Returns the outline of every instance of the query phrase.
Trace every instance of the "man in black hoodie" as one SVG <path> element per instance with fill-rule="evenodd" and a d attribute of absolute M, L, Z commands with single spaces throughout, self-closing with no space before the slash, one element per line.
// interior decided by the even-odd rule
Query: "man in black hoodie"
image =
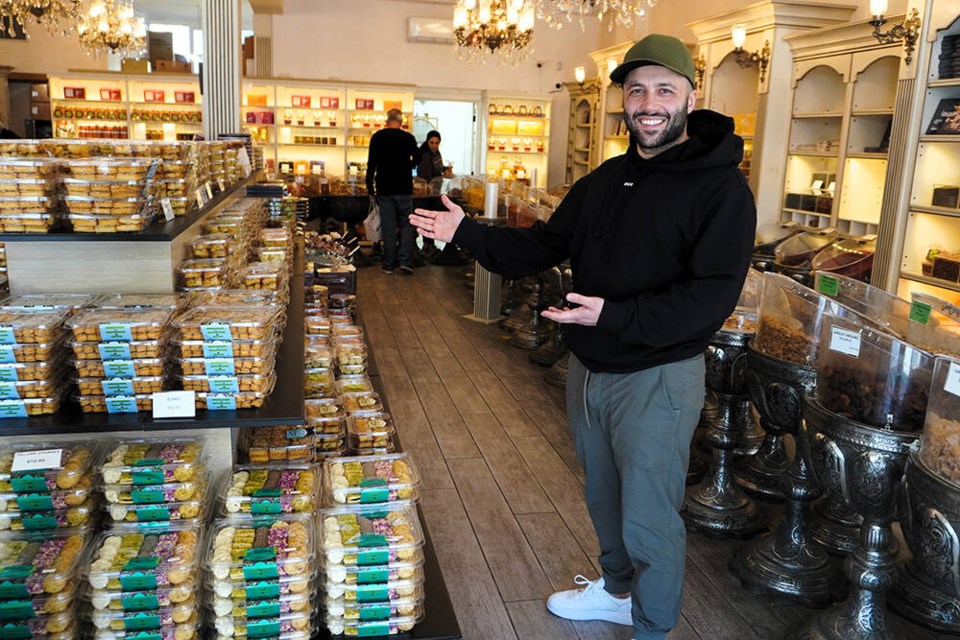
<path fill-rule="evenodd" d="M 487 270 L 515 277 L 533 274 L 570 258 L 574 290 L 563 309 L 551 308 L 542 315 L 567 327 L 566 335 L 571 354 L 566 396 L 567 416 L 579 459 L 584 468 L 586 502 L 598 536 L 602 576 L 594 581 L 578 575 L 574 581 L 584 588 L 554 593 L 546 607 L 557 616 L 579 620 L 604 620 L 634 626 L 634 639 L 665 638 L 679 617 L 685 554 L 685 531 L 681 515 L 691 439 L 704 400 L 704 351 L 710 338 L 734 308 L 748 269 L 757 221 L 753 196 L 737 166 L 742 158 L 743 140 L 733 134 L 733 120 L 712 111 L 695 111 L 694 66 L 686 46 L 678 39 L 653 33 L 634 45 L 610 77 L 624 89 L 624 117 L 632 136 L 627 154 L 609 160 L 575 184 L 549 221 L 524 230 L 479 226 L 447 199 L 445 212 L 416 211 L 411 220 L 422 235 L 454 242 L 470 250 Z"/>

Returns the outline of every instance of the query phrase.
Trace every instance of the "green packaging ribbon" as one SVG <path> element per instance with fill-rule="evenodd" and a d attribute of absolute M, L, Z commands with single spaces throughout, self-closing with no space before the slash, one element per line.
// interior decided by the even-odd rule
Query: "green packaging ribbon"
<path fill-rule="evenodd" d="M 379 585 L 370 585 L 366 586 L 357 586 L 357 602 L 361 603 L 378 602 L 384 602 L 389 600 L 389 593 L 386 587 Z"/>
<path fill-rule="evenodd" d="M 127 596 L 121 598 L 121 604 L 124 611 L 151 611 L 159 608 L 159 601 L 157 596 L 146 593 L 140 593 Z"/>
<path fill-rule="evenodd" d="M 280 585 L 276 582 L 259 582 L 250 584 L 245 587 L 245 596 L 247 600 L 261 600 L 277 598 L 280 596 Z"/>
<path fill-rule="evenodd" d="M 40 511 L 51 511 L 54 507 L 51 495 L 27 494 L 29 495 L 21 495 L 17 497 L 17 503 L 20 510 L 25 512 Z"/>
<path fill-rule="evenodd" d="M 34 608 L 31 600 L 11 600 L 0 602 L 0 621 L 23 620 L 27 620 L 38 616 Z"/>
<path fill-rule="evenodd" d="M 390 625 L 386 623 L 374 623 L 372 624 L 362 624 L 358 626 L 358 637 L 363 637 L 384 636 L 389 635 Z"/>
<path fill-rule="evenodd" d="M 389 620 L 391 613 L 391 606 L 374 606 L 372 607 L 364 607 L 360 609 L 360 614 L 359 619 L 362 621 L 376 621 Z"/>
<path fill-rule="evenodd" d="M 151 630 L 160 629 L 160 615 L 139 614 L 135 614 L 131 616 L 124 617 L 123 622 L 125 630 L 132 631 Z"/>
<path fill-rule="evenodd" d="M 358 573 L 358 582 L 363 584 L 378 583 L 386 582 L 389 578 L 389 570 L 385 569 L 374 569 L 370 570 L 363 570 Z"/>
<path fill-rule="evenodd" d="M 264 602 L 247 606 L 247 614 L 248 618 L 257 618 L 278 617 L 281 612 L 280 602 Z"/>

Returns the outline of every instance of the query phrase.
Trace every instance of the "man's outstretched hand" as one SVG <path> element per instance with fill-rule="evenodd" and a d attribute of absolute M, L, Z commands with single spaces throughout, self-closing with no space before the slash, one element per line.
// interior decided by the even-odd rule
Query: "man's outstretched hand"
<path fill-rule="evenodd" d="M 600 297 L 586 296 L 574 293 L 570 293 L 565 296 L 567 301 L 577 306 L 570 308 L 559 309 L 552 306 L 542 312 L 541 316 L 561 324 L 577 324 L 585 326 L 596 326 L 602 311 L 604 303 L 604 299 Z"/>
<path fill-rule="evenodd" d="M 417 208 L 409 219 L 412 225 L 416 227 L 420 235 L 445 242 L 451 242 L 458 227 L 465 215 L 461 207 L 455 204 L 444 195 L 440 199 L 448 211 L 433 211 Z"/>

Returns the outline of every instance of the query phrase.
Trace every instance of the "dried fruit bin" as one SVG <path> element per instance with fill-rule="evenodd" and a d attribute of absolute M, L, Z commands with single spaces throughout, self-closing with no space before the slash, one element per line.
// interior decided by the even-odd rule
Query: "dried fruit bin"
<path fill-rule="evenodd" d="M 173 585 L 196 583 L 198 571 L 201 536 L 198 526 L 185 522 L 172 523 L 159 523 L 149 530 L 140 530 L 124 525 L 118 525 L 101 533 L 95 538 L 93 558 L 89 568 L 88 580 L 92 589 L 119 592 L 155 590 Z"/>
<path fill-rule="evenodd" d="M 262 377 L 270 375 L 274 371 L 275 358 L 271 355 L 268 359 L 257 357 L 196 358 L 185 358 L 179 360 L 183 376 L 221 376 L 244 375 L 256 375 Z"/>
<path fill-rule="evenodd" d="M 48 531 L 53 529 L 73 527 L 84 527 L 93 523 L 96 509 L 91 500 L 86 503 L 77 506 L 45 511 L 8 511 L 0 513 L 0 530 L 27 531 Z"/>
<path fill-rule="evenodd" d="M 84 413 L 107 413 L 112 414 L 135 413 L 152 410 L 153 402 L 152 394 L 138 394 L 131 396 L 78 395 L 76 399 Z"/>
<path fill-rule="evenodd" d="M 102 378 L 78 378 L 76 382 L 81 396 L 91 396 L 100 395 L 112 397 L 117 396 L 127 396 L 147 394 L 163 391 L 166 385 L 166 378 L 162 376 L 149 376 L 147 377 L 136 377 L 127 379 L 117 378 L 106 379 Z"/>
<path fill-rule="evenodd" d="M 338 401 L 346 413 L 352 413 L 364 411 L 383 411 L 384 407 L 379 396 L 376 392 L 361 392 L 359 393 L 346 393 L 339 396 Z"/>
<path fill-rule="evenodd" d="M 124 361 L 137 360 L 149 360 L 162 359 L 167 350 L 167 342 L 160 340 L 143 340 L 145 341 L 117 342 L 73 342 L 69 344 L 77 360 L 96 360 L 109 361 L 120 360 Z"/>
<path fill-rule="evenodd" d="M 119 360 L 104 360 L 96 359 L 74 360 L 74 366 L 80 378 L 147 378 L 164 375 L 167 365 L 165 360 L 160 358 L 143 358 L 141 359 Z"/>
<path fill-rule="evenodd" d="M 151 212 L 142 214 L 114 215 L 71 213 L 67 215 L 74 232 L 79 233 L 124 233 L 142 231 L 153 221 L 155 215 Z"/>
<path fill-rule="evenodd" d="M 283 467 L 277 467 L 250 465 L 240 465 L 222 486 L 219 498 L 223 501 L 226 513 L 274 514 L 296 512 L 311 512 L 319 506 L 319 487 L 320 475 L 315 467 L 308 465 L 287 465 Z"/>
<path fill-rule="evenodd" d="M 324 490 L 324 504 L 361 504 L 390 502 L 400 500 L 419 500 L 420 475 L 408 455 L 404 453 L 326 459 L 323 464 Z"/>
<path fill-rule="evenodd" d="M 178 269 L 181 285 L 187 288 L 199 288 L 222 287 L 231 285 L 235 278 L 226 260 L 219 258 L 208 258 L 204 259 L 193 259 L 184 261 Z"/>
<path fill-rule="evenodd" d="M 121 637 L 144 638 L 161 632 L 168 633 L 174 638 L 197 638 L 200 622 L 197 603 L 170 605 L 147 611 L 125 611 L 95 610 L 91 612 L 90 619 L 95 630 L 121 633 L 126 635 Z"/>
<path fill-rule="evenodd" d="M 272 339 L 274 326 L 279 312 L 274 308 L 263 306 L 231 307 L 210 307 L 202 306 L 189 311 L 173 322 L 180 331 L 182 340 L 263 340 Z"/>
<path fill-rule="evenodd" d="M 328 572 L 333 565 L 361 566 L 386 565 L 399 562 L 411 563 L 422 560 L 423 535 L 413 502 L 403 501 L 389 504 L 341 506 L 321 511 L 320 516 L 322 523 L 321 555 L 322 561 Z"/>
<path fill-rule="evenodd" d="M 360 411 L 347 414 L 347 423 L 348 445 L 351 450 L 360 453 L 387 453 L 393 451 L 395 427 L 391 417 L 386 412 Z"/>
<path fill-rule="evenodd" d="M 101 468 L 105 484 L 138 485 L 154 485 L 172 482 L 186 482 L 200 477 L 204 468 L 202 462 L 204 450 L 203 440 L 181 438 L 181 439 L 157 440 L 135 439 L 115 441 L 108 451 Z"/>
<path fill-rule="evenodd" d="M 308 514 L 285 514 L 280 516 L 227 517 L 216 520 L 210 529 L 211 543 L 204 565 L 212 577 L 217 580 L 256 582 L 275 579 L 286 576 L 309 576 L 314 566 L 314 522 Z"/>
<path fill-rule="evenodd" d="M 0 599 L 28 599 L 33 597 L 73 593 L 74 578 L 87 552 L 84 535 L 76 530 L 63 529 L 54 531 L 20 532 L 0 534 Z"/>
<path fill-rule="evenodd" d="M 75 342 L 122 342 L 159 340 L 163 338 L 172 314 L 169 309 L 149 307 L 145 308 L 119 309 L 93 308 L 76 315 L 67 322 L 67 326 L 72 331 Z"/>
<path fill-rule="evenodd" d="M 69 314 L 67 311 L 29 311 L 7 310 L 0 310 L 0 344 L 6 345 L 25 344 L 56 344 L 60 339 L 63 332 L 63 324 Z"/>
<path fill-rule="evenodd" d="M 71 444 L 60 447 L 59 459 L 51 468 L 15 472 L 11 471 L 17 452 L 22 456 L 41 451 L 48 451 L 48 448 L 34 445 L 15 445 L 4 450 L 0 456 L 0 491 L 30 494 L 72 489 L 83 486 L 84 479 L 89 480 L 92 474 L 92 466 L 97 457 L 95 449 L 83 444 Z"/>
<path fill-rule="evenodd" d="M 960 486 L 960 417 L 960 386 L 957 382 L 960 378 L 960 359 L 940 355 L 935 361 L 928 407 L 922 436 L 920 442 L 919 459 L 924 466 L 955 487 Z"/>
<path fill-rule="evenodd" d="M 239 448 L 247 453 L 248 462 L 255 464 L 277 461 L 290 461 L 308 462 L 312 461 L 314 456 L 314 429 L 294 426 L 249 427 L 242 431 Z"/>
<path fill-rule="evenodd" d="M 276 342 L 272 337 L 264 340 L 231 340 L 215 341 L 189 340 L 175 341 L 173 345 L 178 346 L 183 359 L 208 359 L 241 358 L 252 357 L 271 361 L 276 351 Z"/>

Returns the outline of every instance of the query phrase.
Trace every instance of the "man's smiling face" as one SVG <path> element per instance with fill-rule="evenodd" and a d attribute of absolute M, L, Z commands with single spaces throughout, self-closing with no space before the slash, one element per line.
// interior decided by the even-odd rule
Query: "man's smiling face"
<path fill-rule="evenodd" d="M 624 99 L 624 120 L 638 145 L 641 156 L 649 158 L 687 139 L 686 125 L 688 113 L 694 109 L 696 97 L 686 77 L 659 65 L 644 65 L 631 70 L 626 76 L 623 83 Z"/>

